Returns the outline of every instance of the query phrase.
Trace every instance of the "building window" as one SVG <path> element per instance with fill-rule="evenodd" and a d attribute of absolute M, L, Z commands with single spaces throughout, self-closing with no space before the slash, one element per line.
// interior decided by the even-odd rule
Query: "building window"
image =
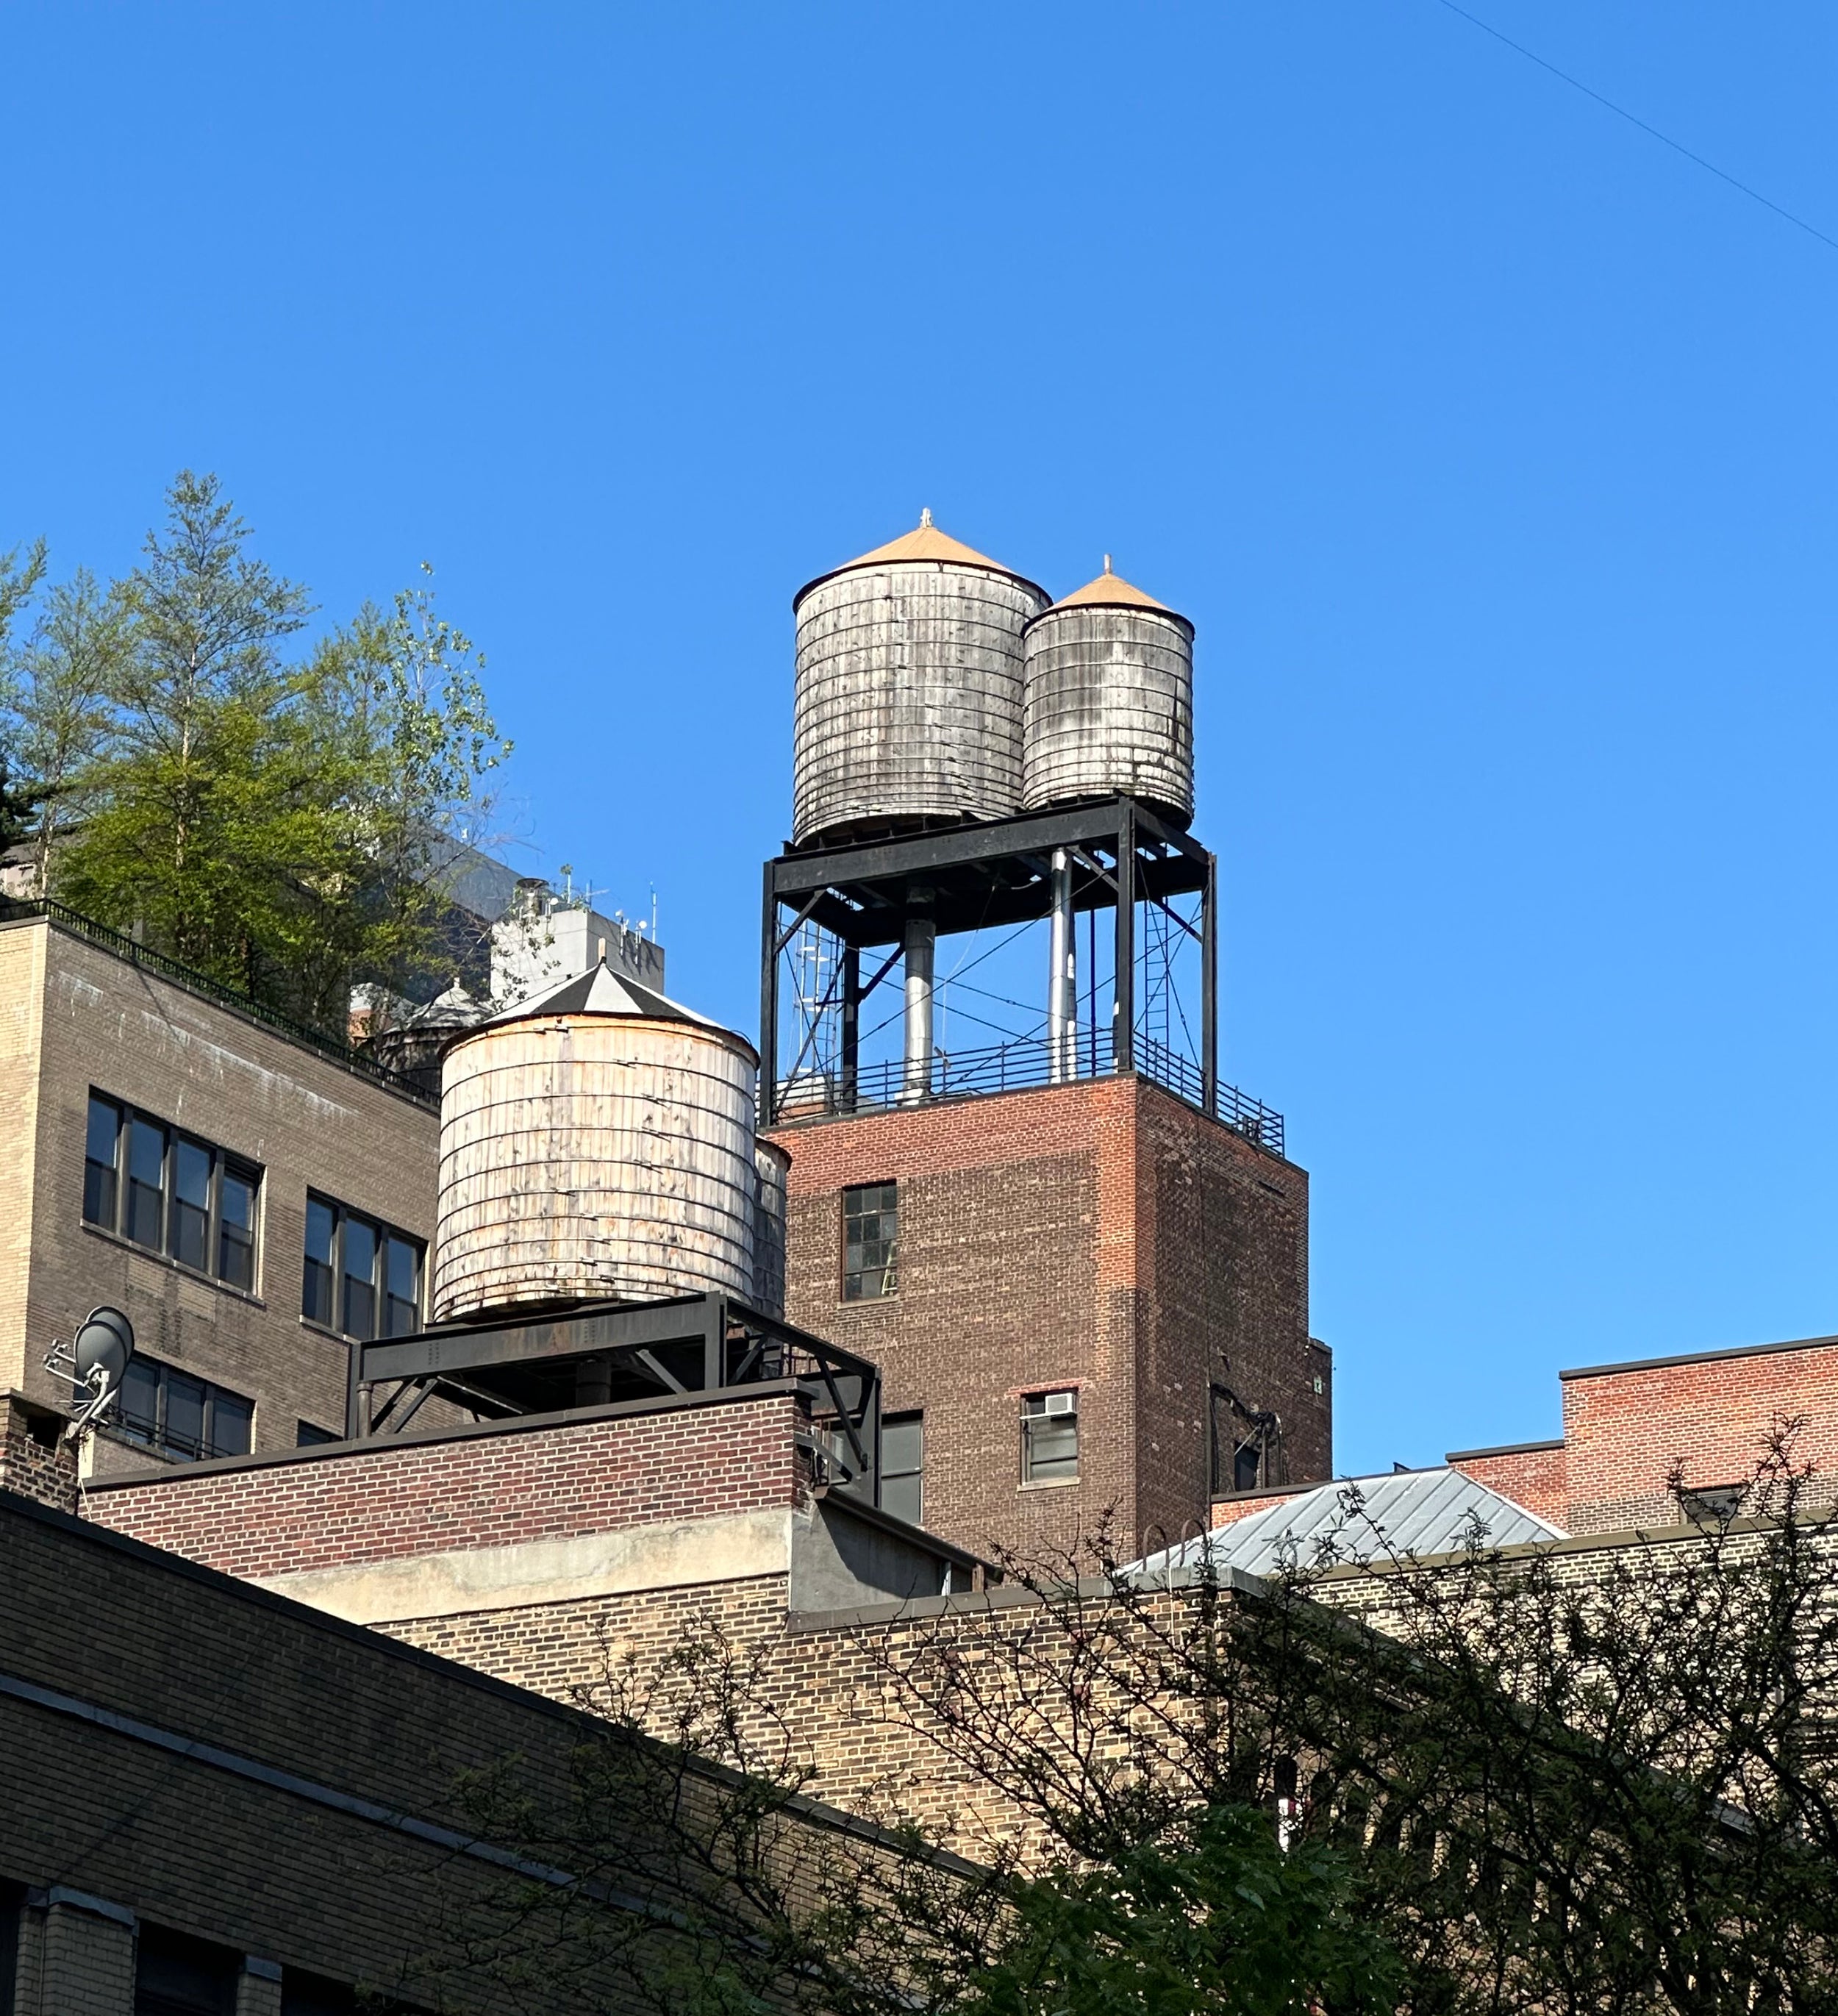
<path fill-rule="evenodd" d="M 1277 1441 L 1278 1419 L 1275 1414 L 1246 1408 L 1227 1387 L 1216 1383 L 1211 1388 L 1211 1487 L 1214 1495 L 1254 1490 L 1273 1482 L 1279 1472 L 1270 1459 L 1281 1446 Z"/>
<path fill-rule="evenodd" d="M 297 1446 L 305 1447 L 335 1443 L 345 1439 L 340 1431 L 329 1429 L 302 1419 L 297 1424 Z"/>
<path fill-rule="evenodd" d="M 231 1949 L 144 1924 L 135 1942 L 135 2016 L 233 2016 L 238 2004 L 238 1985 L 243 1957 Z"/>
<path fill-rule="evenodd" d="M 137 1353 L 128 1363 L 114 1420 L 126 1438 L 182 1460 L 247 1454 L 252 1446 L 253 1402 L 241 1395 Z"/>
<path fill-rule="evenodd" d="M 1077 1391 L 1066 1389 L 1025 1395 L 1022 1401 L 1022 1480 L 1027 1484 L 1069 1482 L 1077 1480 L 1079 1445 Z"/>
<path fill-rule="evenodd" d="M 93 1091 L 88 1106 L 83 1215 L 88 1222 L 237 1288 L 252 1293 L 255 1287 L 257 1202 L 261 1176 L 256 1166 Z"/>
<path fill-rule="evenodd" d="M 887 1183 L 847 1188 L 843 1191 L 843 1300 L 852 1301 L 886 1298 L 897 1293 L 898 1204 L 897 1184 Z"/>
<path fill-rule="evenodd" d="M 420 1327 L 423 1244 L 410 1236 L 350 1210 L 335 1201 L 309 1193 L 307 1208 L 302 1313 L 308 1320 L 361 1341 L 412 1334 Z"/>
<path fill-rule="evenodd" d="M 923 1413 L 915 1413 L 886 1416 L 882 1423 L 880 1504 L 883 1509 L 915 1525 L 923 1524 Z"/>

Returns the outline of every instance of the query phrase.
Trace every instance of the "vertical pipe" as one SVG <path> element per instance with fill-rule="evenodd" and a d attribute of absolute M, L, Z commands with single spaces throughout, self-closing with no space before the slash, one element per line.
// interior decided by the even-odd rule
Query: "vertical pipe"
<path fill-rule="evenodd" d="M 904 941 L 905 987 L 905 1036 L 904 1079 L 899 1103 L 915 1104 L 930 1096 L 933 1085 L 933 979 L 936 928 L 927 895 L 920 898 L 915 892 L 915 902 L 923 902 L 924 908 L 911 909 L 905 921 Z"/>
<path fill-rule="evenodd" d="M 854 1113 L 857 1104 L 859 1064 L 860 954 L 858 947 L 849 943 L 843 949 L 841 981 L 839 1111 L 845 1114 Z"/>
<path fill-rule="evenodd" d="M 1218 986 L 1217 974 L 1218 950 L 1216 912 L 1218 887 L 1217 857 L 1210 851 L 1207 854 L 1203 899 L 1201 956 L 1202 965 L 1202 1049 L 1203 1107 L 1209 1117 L 1217 1117 L 1218 1102 Z"/>
<path fill-rule="evenodd" d="M 768 861 L 764 867 L 761 988 L 761 1075 L 757 1105 L 758 1125 L 768 1129 L 776 1120 L 776 1095 L 779 952 L 776 943 L 778 914 L 775 862 Z"/>
<path fill-rule="evenodd" d="M 1072 902 L 1073 874 L 1070 851 L 1056 849 L 1051 859 L 1049 975 L 1048 1015 L 1049 1082 L 1070 1080 L 1077 1075 L 1077 1020 L 1076 952 Z"/>
<path fill-rule="evenodd" d="M 1134 1071 L 1135 992 L 1135 933 L 1136 843 L 1133 802 L 1125 798 L 1120 801 L 1120 821 L 1117 840 L 1116 968 L 1114 985 L 1113 1042 L 1113 1068 L 1120 1074 Z"/>

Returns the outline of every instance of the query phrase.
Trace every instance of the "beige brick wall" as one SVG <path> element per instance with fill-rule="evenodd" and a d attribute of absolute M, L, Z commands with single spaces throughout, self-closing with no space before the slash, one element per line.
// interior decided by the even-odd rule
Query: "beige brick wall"
<path fill-rule="evenodd" d="M 20 1387 L 28 1352 L 28 1291 L 31 1268 L 36 1158 L 32 1149 L 38 1130 L 44 953 L 49 931 L 38 924 L 0 930 L 0 1388 Z"/>
<path fill-rule="evenodd" d="M 0 1158 L 0 1285 L 10 1289 L 0 1327 L 0 1383 L 61 1406 L 68 1394 L 41 1369 L 44 1351 L 99 1302 L 116 1303 L 128 1312 L 146 1353 L 254 1399 L 257 1448 L 292 1445 L 300 1420 L 342 1429 L 347 1354 L 343 1341 L 311 1329 L 300 1317 L 306 1194 L 309 1186 L 425 1239 L 433 1233 L 437 1128 L 434 1113 L 256 1023 L 41 920 L 0 927 L 0 1142 L 31 1143 Z M 92 1085 L 261 1166 L 257 1294 L 248 1297 L 85 1226 L 81 1214 L 87 1099 Z"/>

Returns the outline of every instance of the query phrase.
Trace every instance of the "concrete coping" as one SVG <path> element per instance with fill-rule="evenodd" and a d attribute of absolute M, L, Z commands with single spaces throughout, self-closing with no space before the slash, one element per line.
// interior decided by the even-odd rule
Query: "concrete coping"
<path fill-rule="evenodd" d="M 1448 1452 L 1444 1460 L 1451 1465 L 1466 1461 L 1524 1454 L 1547 1453 L 1562 1450 L 1566 1447 L 1563 1438 L 1559 1438 Z"/>
<path fill-rule="evenodd" d="M 979 1568 L 999 1581 L 1002 1571 L 992 1563 L 934 1533 L 830 1485 L 819 1485 L 812 1496 L 824 1506 L 927 1551 L 955 1566 L 969 1569 Z"/>

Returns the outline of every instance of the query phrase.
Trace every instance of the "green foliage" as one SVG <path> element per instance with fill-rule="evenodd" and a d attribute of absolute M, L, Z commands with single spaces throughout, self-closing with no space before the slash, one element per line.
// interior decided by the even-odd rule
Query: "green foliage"
<path fill-rule="evenodd" d="M 986 1967 L 971 1978 L 952 2006 L 960 2016 L 1297 2016 L 1303 2011 L 1334 2016 L 1393 2011 L 1400 1978 L 1394 1956 L 1351 1907 L 1352 1883 L 1347 1865 L 1329 1848 L 1305 1841 L 1286 1854 L 1267 1812 L 1232 1804 L 1207 1807 L 1159 1838 L 1131 1846 L 1095 1866 L 1070 1862 L 1014 1884 L 1013 1914 Z"/>
<path fill-rule="evenodd" d="M 363 980 L 409 993 L 432 976 L 435 927 L 445 909 L 441 884 L 466 819 L 480 815 L 479 784 L 505 754 L 478 679 L 483 658 L 435 610 L 427 580 L 295 655 L 292 646 L 311 614 L 306 592 L 250 553 L 250 532 L 214 477 L 186 471 L 171 487 L 164 524 L 148 536 L 140 566 L 107 588 L 81 571 L 42 595 L 43 547 L 0 561 L 0 648 L 6 672 L 6 765 L 24 781 L 16 827 L 29 825 L 38 888 L 259 999 L 342 1035 L 351 985 Z M 9 640 L 8 630 L 35 597 L 41 605 L 29 632 Z"/>

